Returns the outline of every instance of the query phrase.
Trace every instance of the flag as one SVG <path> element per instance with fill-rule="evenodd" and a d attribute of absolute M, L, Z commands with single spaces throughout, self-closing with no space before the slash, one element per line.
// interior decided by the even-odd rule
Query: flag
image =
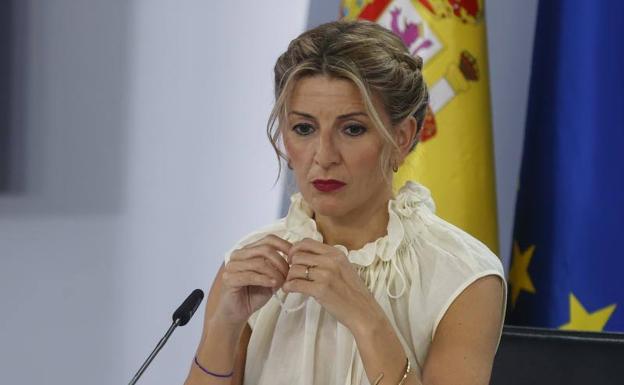
<path fill-rule="evenodd" d="M 412 54 L 422 57 L 424 62 L 423 74 L 430 92 L 430 103 L 419 145 L 407 158 L 394 179 L 394 189 L 400 188 L 407 180 L 416 180 L 429 188 L 436 202 L 437 214 L 481 240 L 494 252 L 498 252 L 498 238 L 493 160 L 486 36 L 482 0 L 373 0 L 345 0 L 342 4 L 343 18 L 348 20 L 361 19 L 372 20 L 389 29 L 401 38 Z"/>
<path fill-rule="evenodd" d="M 624 236 L 624 45 L 620 38 L 624 33 L 624 5 L 622 1 L 551 0 L 539 2 L 522 168 L 515 217 L 513 253 L 509 278 L 511 298 L 506 323 L 571 330 L 602 331 L 624 331 L 624 256 L 621 249 Z"/>

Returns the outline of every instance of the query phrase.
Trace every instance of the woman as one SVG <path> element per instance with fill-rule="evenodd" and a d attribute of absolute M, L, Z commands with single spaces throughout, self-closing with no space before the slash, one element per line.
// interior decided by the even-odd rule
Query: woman
<path fill-rule="evenodd" d="M 506 287 L 501 262 L 481 242 L 436 216 L 428 189 L 410 181 L 394 196 L 392 190 L 392 174 L 415 147 L 426 109 L 427 93 L 421 72 L 422 60 L 411 56 L 397 36 L 372 22 L 331 22 L 306 32 L 293 41 L 274 66 L 276 103 L 268 125 L 268 134 L 279 156 L 284 157 L 295 176 L 300 193 L 292 195 L 288 216 L 242 239 L 227 256 L 216 277 L 207 302 L 202 339 L 185 384 L 487 384 L 501 331 L 506 298 Z"/>

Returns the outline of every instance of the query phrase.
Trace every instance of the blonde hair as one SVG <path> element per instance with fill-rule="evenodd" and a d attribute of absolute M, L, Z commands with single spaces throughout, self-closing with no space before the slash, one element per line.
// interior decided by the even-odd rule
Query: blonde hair
<path fill-rule="evenodd" d="M 373 22 L 360 20 L 356 21 L 337 21 L 324 24 L 303 33 L 295 39 L 291 41 L 286 51 L 278 59 L 274 67 L 275 83 L 275 104 L 267 122 L 267 135 L 276 153 L 279 165 L 278 178 L 281 173 L 281 158 L 288 159 L 279 147 L 280 131 L 276 125 L 286 114 L 286 103 L 297 80 L 308 76 L 323 75 L 350 80 L 357 86 L 363 98 L 367 112 L 386 143 L 382 152 L 380 164 L 384 177 L 391 160 L 391 152 L 399 148 L 390 129 L 384 125 L 372 101 L 373 93 L 379 97 L 393 127 L 409 116 L 414 116 L 420 131 L 425 117 L 428 100 L 428 93 L 422 74 L 422 59 L 411 55 L 401 40 L 390 31 Z M 410 151 L 414 149 L 418 141 L 417 138 L 411 145 Z"/>

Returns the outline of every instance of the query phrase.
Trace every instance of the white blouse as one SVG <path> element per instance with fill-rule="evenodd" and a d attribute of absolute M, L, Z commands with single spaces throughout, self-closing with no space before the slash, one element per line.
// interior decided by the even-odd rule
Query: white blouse
<path fill-rule="evenodd" d="M 481 277 L 492 275 L 501 276 L 504 301 L 500 311 L 504 314 L 507 295 L 507 287 L 501 262 L 485 245 L 467 233 L 435 215 L 435 206 L 428 189 L 417 183 L 408 181 L 388 203 L 389 220 L 386 235 L 357 250 L 348 251 L 344 246 L 336 245 L 358 269 L 361 277 L 390 320 L 412 365 L 413 371 L 420 377 L 430 344 L 434 338 L 437 326 L 452 302 L 466 287 Z M 286 294 L 280 289 L 267 303 L 250 317 L 249 322 L 252 332 L 248 347 L 244 379 L 244 385 L 284 384 L 291 385 L 370 385 L 365 372 L 353 335 L 313 298 L 297 293 Z M 232 251 L 270 234 L 274 234 L 293 243 L 307 237 L 322 242 L 322 236 L 317 229 L 311 210 L 299 192 L 292 196 L 288 215 L 272 225 L 244 237 L 225 257 L 226 264 Z M 295 311 L 283 311 L 281 301 L 285 309 L 300 309 Z"/>

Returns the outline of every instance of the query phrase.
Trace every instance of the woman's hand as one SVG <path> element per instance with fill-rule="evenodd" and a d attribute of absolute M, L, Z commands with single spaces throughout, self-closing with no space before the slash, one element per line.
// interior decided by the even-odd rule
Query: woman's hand
<path fill-rule="evenodd" d="M 282 286 L 288 274 L 289 266 L 285 259 L 277 251 L 286 255 L 293 245 L 289 242 L 271 234 L 232 253 L 229 261 L 225 266 L 222 278 L 222 287 L 220 299 L 214 316 L 224 322 L 236 324 L 245 323 L 252 313 L 264 305 L 270 298 L 274 289 Z"/>
<path fill-rule="evenodd" d="M 283 292 L 297 292 L 312 296 L 329 312 L 340 322 L 353 332 L 367 324 L 371 320 L 377 320 L 385 314 L 358 274 L 356 269 L 350 262 L 345 254 L 335 247 L 307 238 L 295 243 L 288 253 L 288 259 L 291 265 L 286 281 L 282 287 Z M 314 266 L 309 268 L 309 280 L 306 280 L 306 266 Z"/>

